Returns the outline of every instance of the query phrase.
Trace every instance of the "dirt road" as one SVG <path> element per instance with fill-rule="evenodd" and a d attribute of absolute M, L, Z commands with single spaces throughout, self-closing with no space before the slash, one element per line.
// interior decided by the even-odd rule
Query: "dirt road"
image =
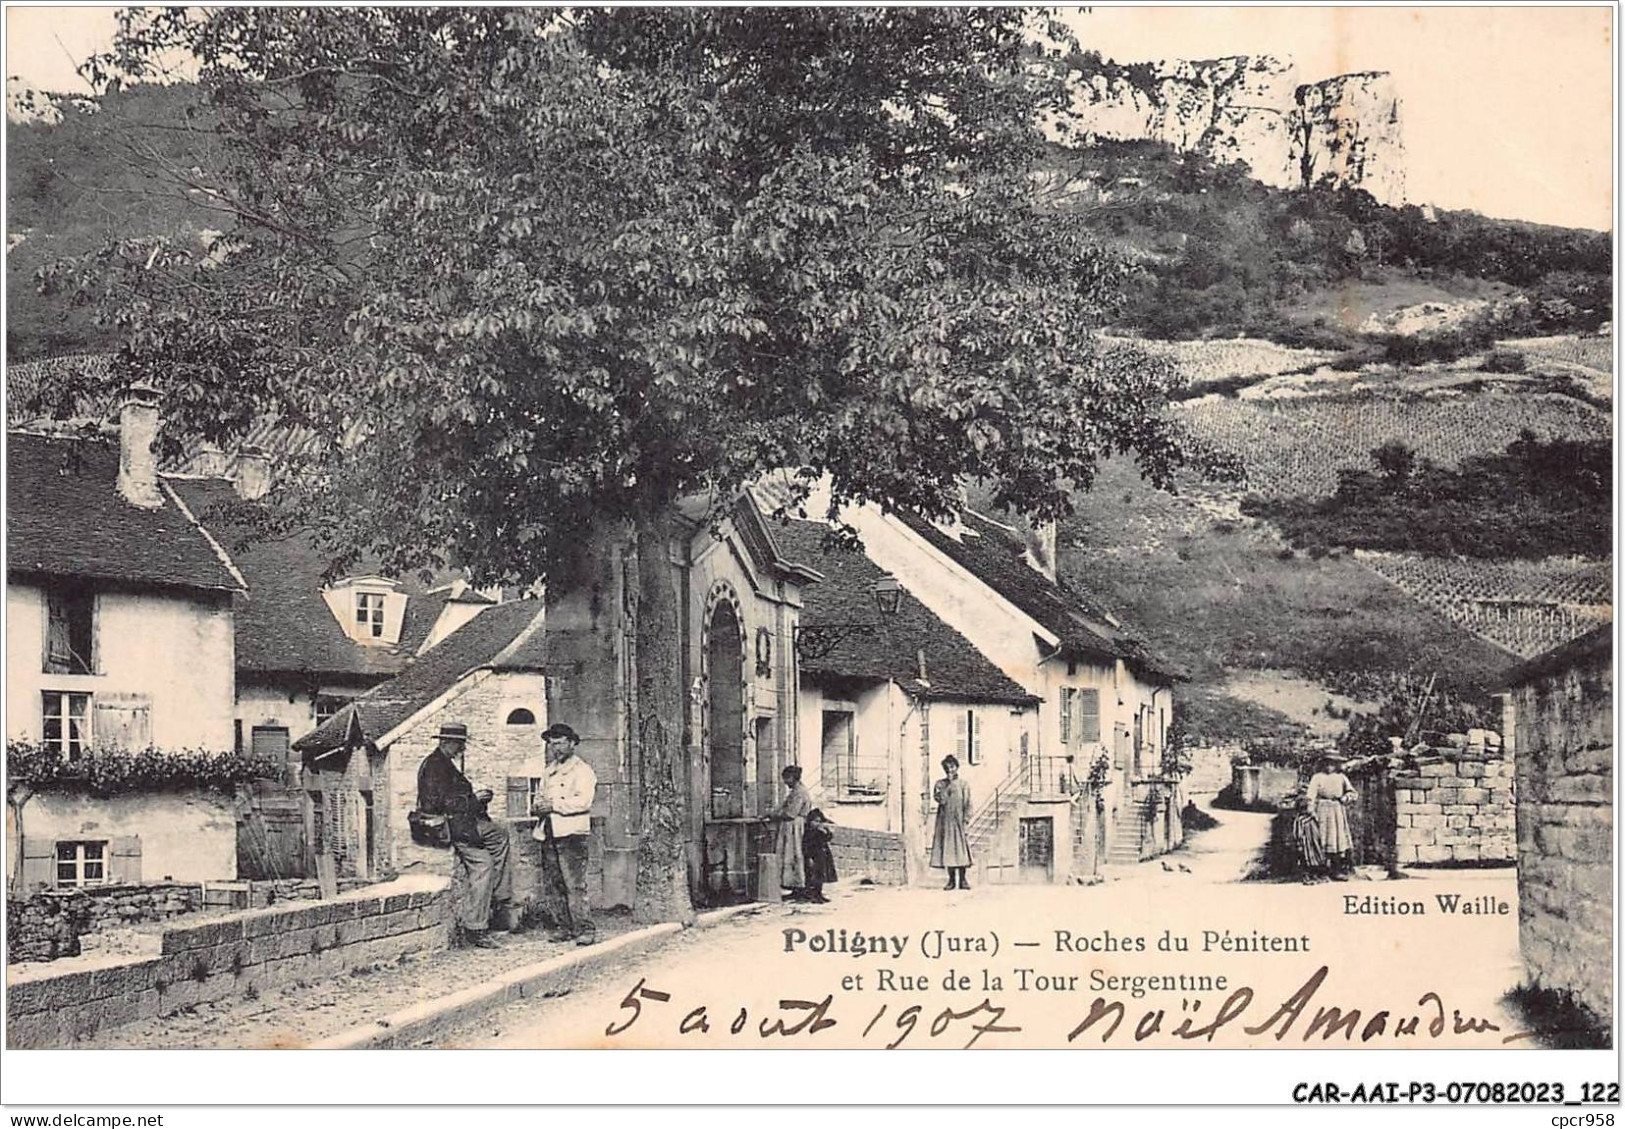
<path fill-rule="evenodd" d="M 1110 871 L 1110 880 L 1098 886 L 1002 886 L 952 893 L 930 888 L 838 887 L 829 906 L 769 906 L 718 926 L 687 932 L 658 950 L 614 963 L 555 998 L 522 1002 L 439 1040 L 440 1045 L 508 1047 L 764 1047 L 1165 1046 L 1499 1047 L 1517 1028 L 1500 999 L 1519 979 L 1516 885 L 1512 870 L 1435 872 L 1407 880 L 1318 884 L 1235 882 L 1267 833 L 1267 816 L 1221 812 L 1223 822 L 1165 859 Z"/>

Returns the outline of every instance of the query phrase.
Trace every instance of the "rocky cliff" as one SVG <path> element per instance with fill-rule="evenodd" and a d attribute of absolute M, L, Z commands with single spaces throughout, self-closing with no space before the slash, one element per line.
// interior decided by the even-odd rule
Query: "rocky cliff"
<path fill-rule="evenodd" d="M 1390 75 L 1383 73 L 1350 74 L 1308 84 L 1300 83 L 1293 62 L 1269 56 L 1242 56 L 1200 61 L 1174 60 L 1124 66 L 1089 56 L 1072 72 L 1072 126 L 1077 140 L 1153 140 L 1229 162 L 1245 162 L 1258 180 L 1279 187 L 1309 187 L 1329 178 L 1334 185 L 1363 188 L 1383 203 L 1398 204 L 1404 200 L 1404 159 L 1399 100 Z"/>

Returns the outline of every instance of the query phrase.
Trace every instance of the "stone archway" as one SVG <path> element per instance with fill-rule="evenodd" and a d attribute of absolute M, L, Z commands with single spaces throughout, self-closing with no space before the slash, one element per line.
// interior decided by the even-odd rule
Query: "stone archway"
<path fill-rule="evenodd" d="M 711 610 L 706 631 L 708 708 L 706 737 L 708 774 L 706 793 L 707 818 L 714 820 L 743 818 L 747 813 L 745 796 L 746 782 L 745 759 L 743 629 L 737 607 L 731 599 L 719 599 Z"/>

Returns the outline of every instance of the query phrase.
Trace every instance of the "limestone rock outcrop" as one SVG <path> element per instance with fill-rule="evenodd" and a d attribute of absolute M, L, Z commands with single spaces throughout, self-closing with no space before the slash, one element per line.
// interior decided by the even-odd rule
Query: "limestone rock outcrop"
<path fill-rule="evenodd" d="M 1378 72 L 1345 75 L 1301 84 L 1293 62 L 1263 54 L 1206 60 L 1169 60 L 1124 66 L 1106 61 L 1072 73 L 1071 140 L 1085 144 L 1099 140 L 1154 140 L 1222 162 L 1245 162 L 1258 180 L 1282 188 L 1313 186 L 1329 180 L 1332 185 L 1365 189 L 1381 202 L 1395 205 L 1404 201 L 1404 156 L 1399 98 L 1390 75 Z"/>
<path fill-rule="evenodd" d="M 1400 103 L 1392 76 L 1384 72 L 1367 72 L 1340 76 L 1298 87 L 1294 157 L 1299 169 L 1299 183 L 1310 188 L 1329 178 L 1334 185 L 1364 189 L 1380 202 L 1397 205 L 1405 200 L 1404 157 Z"/>

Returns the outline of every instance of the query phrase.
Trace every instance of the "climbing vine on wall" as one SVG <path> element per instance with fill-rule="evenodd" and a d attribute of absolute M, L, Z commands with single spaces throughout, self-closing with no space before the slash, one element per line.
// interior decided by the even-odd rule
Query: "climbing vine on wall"
<path fill-rule="evenodd" d="M 9 788 L 14 791 L 21 785 L 32 791 L 51 789 L 103 795 L 199 788 L 226 790 L 258 777 L 278 777 L 284 771 L 279 763 L 262 758 L 247 757 L 228 752 L 188 749 L 169 751 L 149 747 L 141 750 L 97 749 L 73 759 L 66 758 L 57 745 L 8 740 L 6 754 Z"/>

